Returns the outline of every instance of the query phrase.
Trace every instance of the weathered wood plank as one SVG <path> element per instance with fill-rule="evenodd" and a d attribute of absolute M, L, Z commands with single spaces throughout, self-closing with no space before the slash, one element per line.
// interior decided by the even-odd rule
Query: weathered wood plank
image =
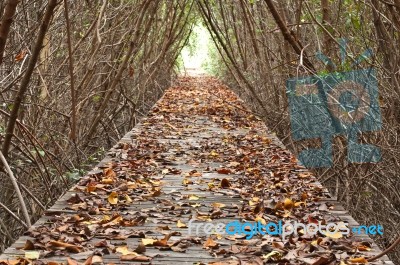
<path fill-rule="evenodd" d="M 348 213 L 306 169 L 296 163 L 295 159 L 279 140 L 258 120 L 241 111 L 245 106 L 236 96 L 224 87 L 208 87 L 202 80 L 187 80 L 187 86 L 171 88 L 153 108 L 147 117 L 108 151 L 106 157 L 71 189 L 65 193 L 25 235 L 21 237 L 0 256 L 0 260 L 23 257 L 25 252 L 23 248 L 28 240 L 35 244 L 35 251 L 40 251 L 42 262 L 55 261 L 65 263 L 68 256 L 81 263 L 94 252 L 103 256 L 103 263 L 126 264 L 137 263 L 132 261 L 121 261 L 117 247 L 126 245 L 131 252 L 145 239 L 156 239 L 161 246 L 147 246 L 144 254 L 152 259 L 148 262 L 137 262 L 145 264 L 206 264 L 219 261 L 223 264 L 257 264 L 260 260 L 267 264 L 277 264 L 264 256 L 278 250 L 283 263 L 305 264 L 320 253 L 334 253 L 336 262 L 360 255 L 371 256 L 378 254 L 380 250 L 369 236 L 363 234 L 330 239 L 321 234 L 311 237 L 301 234 L 292 238 L 291 242 L 278 236 L 256 235 L 248 241 L 243 235 L 233 238 L 226 234 L 207 235 L 203 229 L 197 235 L 189 234 L 188 221 L 195 218 L 198 224 L 260 221 L 271 222 L 298 220 L 307 224 L 314 218 L 324 221 L 330 220 L 347 222 L 351 227 L 359 225 Z M 51 241 L 63 242 L 81 247 L 75 254 L 65 250 L 54 251 Z M 369 242 L 371 251 L 354 251 L 361 243 Z M 216 89 L 227 97 L 223 101 L 209 92 Z M 108 200 L 111 192 L 116 192 L 119 201 L 113 204 Z M 304 242 L 304 246 L 298 254 L 285 256 Z M 372 264 L 392 264 L 386 256 Z M 292 198 L 289 206 L 282 204 L 286 198 Z M 160 240 L 169 234 L 165 243 Z M 165 249 L 180 246 L 174 251 Z M 125 224 L 135 220 L 140 220 L 133 224 Z M 89 191 L 90 183 L 96 186 Z M 111 168 L 112 176 L 106 175 Z M 335 249 L 331 245 L 340 246 Z M 206 240 L 213 238 L 211 243 Z"/>

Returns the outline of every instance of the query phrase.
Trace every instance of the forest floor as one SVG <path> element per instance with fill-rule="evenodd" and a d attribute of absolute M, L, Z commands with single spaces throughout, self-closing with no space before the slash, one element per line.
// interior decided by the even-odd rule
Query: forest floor
<path fill-rule="evenodd" d="M 237 221 L 236 228 L 243 223 L 270 225 L 268 229 L 273 234 L 273 227 L 278 225 L 280 221 L 298 222 L 306 225 L 347 222 L 351 227 L 357 224 L 316 179 L 312 174 L 299 164 L 296 159 L 234 93 L 214 78 L 204 77 L 182 77 L 164 95 L 141 122 L 107 153 L 107 157 L 59 200 L 33 227 L 0 257 L 0 264 L 27 264 L 34 259 L 34 264 L 182 264 L 352 264 L 365 263 L 367 258 L 380 252 L 372 240 L 363 235 L 345 235 L 338 233 L 307 235 L 303 229 L 299 229 L 298 234 L 285 237 L 267 234 L 262 228 L 253 235 L 249 227 L 235 234 L 226 232 L 219 223 L 235 228 L 231 222 Z M 381 260 L 371 264 L 383 264 Z"/>

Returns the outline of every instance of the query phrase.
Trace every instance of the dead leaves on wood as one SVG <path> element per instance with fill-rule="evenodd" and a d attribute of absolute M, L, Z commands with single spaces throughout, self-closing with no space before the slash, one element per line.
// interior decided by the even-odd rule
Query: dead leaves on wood
<path fill-rule="evenodd" d="M 258 118 L 248 113 L 240 100 L 215 80 L 203 79 L 196 89 L 198 79 L 180 79 L 180 85 L 167 91 L 162 101 L 157 104 L 142 122 L 139 129 L 131 135 L 132 143 L 119 143 L 109 153 L 110 159 L 84 177 L 64 201 L 68 206 L 58 212 L 49 212 L 46 223 L 38 225 L 27 233 L 32 238 L 26 242 L 22 249 L 28 253 L 23 259 L 12 261 L 2 261 L 0 264 L 26 264 L 37 258 L 49 260 L 53 257 L 68 256 L 67 264 L 104 264 L 103 260 L 111 255 L 115 255 L 123 262 L 151 263 L 154 258 L 185 252 L 188 258 L 201 251 L 209 253 L 208 257 L 222 259 L 208 264 L 261 264 L 265 263 L 327 265 L 334 264 L 363 264 L 366 260 L 359 252 L 366 253 L 371 249 L 369 245 L 345 237 L 327 236 L 320 234 L 310 236 L 299 230 L 297 236 L 293 235 L 282 241 L 279 236 L 257 235 L 247 240 L 245 235 L 220 235 L 214 231 L 212 235 L 187 235 L 189 221 L 193 219 L 202 224 L 233 221 L 270 223 L 281 220 L 317 224 L 337 221 L 329 211 L 335 207 L 322 199 L 327 197 L 326 191 L 316 184 L 313 176 L 297 163 L 293 155 L 275 144 Z M 74 259 L 75 255 L 80 255 L 81 259 Z"/>

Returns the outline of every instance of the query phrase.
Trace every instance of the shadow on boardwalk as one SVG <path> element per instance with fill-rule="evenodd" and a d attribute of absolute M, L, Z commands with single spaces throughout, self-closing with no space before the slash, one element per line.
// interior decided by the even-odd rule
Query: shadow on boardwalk
<path fill-rule="evenodd" d="M 245 228 L 244 234 L 231 235 L 211 225 L 226 224 L 235 221 L 265 224 L 270 222 L 295 221 L 308 224 L 346 221 L 351 227 L 357 224 L 306 169 L 298 165 L 296 158 L 268 131 L 264 124 L 248 110 L 235 94 L 214 79 L 206 77 L 186 77 L 178 80 L 176 86 L 170 88 L 142 122 L 130 132 L 110 151 L 105 159 L 57 202 L 31 229 L 0 257 L 4 264 L 30 264 L 24 257 L 32 260 L 40 257 L 34 264 L 176 264 L 339 264 L 349 264 L 352 258 L 372 256 L 380 252 L 372 240 L 364 236 L 347 237 L 335 232 L 328 237 L 319 233 L 313 236 L 304 234 L 304 230 L 282 240 L 281 236 L 256 233 L 251 238 L 246 236 L 252 232 Z"/>

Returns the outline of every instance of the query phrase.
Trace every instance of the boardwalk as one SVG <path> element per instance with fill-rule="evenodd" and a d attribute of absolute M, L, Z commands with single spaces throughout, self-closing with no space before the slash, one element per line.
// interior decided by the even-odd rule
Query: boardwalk
<path fill-rule="evenodd" d="M 16 264 L 19 258 L 39 259 L 33 264 L 254 264 L 339 264 L 356 263 L 358 257 L 369 257 L 381 252 L 371 240 L 364 236 L 341 237 L 337 232 L 330 237 L 305 235 L 299 229 L 299 235 L 288 237 L 283 241 L 279 235 L 255 235 L 247 240 L 245 235 L 234 235 L 219 233 L 214 229 L 209 236 L 199 224 L 241 222 L 277 223 L 281 220 L 301 222 L 305 224 L 323 222 L 346 222 L 353 226 L 357 224 L 307 170 L 298 165 L 296 160 L 234 94 L 215 80 L 208 78 L 182 78 L 175 87 L 170 88 L 163 97 L 152 109 L 148 116 L 107 153 L 107 157 L 75 186 L 57 201 L 33 227 L 0 257 L 4 264 Z M 389 261 L 378 260 L 371 264 L 394 264 Z M 189 235 L 190 220 L 194 220 Z"/>

